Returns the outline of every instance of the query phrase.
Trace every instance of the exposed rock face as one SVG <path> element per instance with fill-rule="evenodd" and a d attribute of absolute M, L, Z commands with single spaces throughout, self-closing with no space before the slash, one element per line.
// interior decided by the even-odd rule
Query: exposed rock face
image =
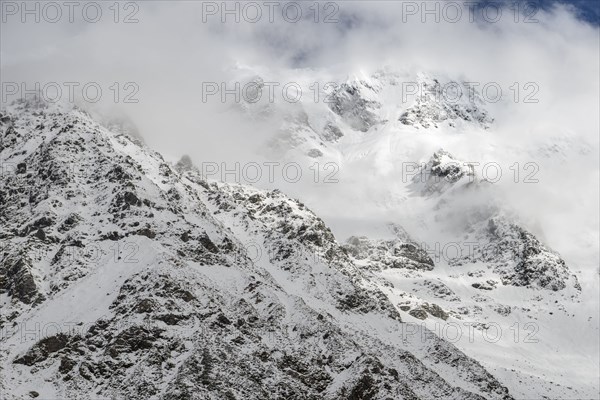
<path fill-rule="evenodd" d="M 481 223 L 477 228 L 473 239 L 482 244 L 474 248 L 472 253 L 451 261 L 455 265 L 459 265 L 469 262 L 483 261 L 493 266 L 494 270 L 500 277 L 504 285 L 522 286 L 556 291 L 564 289 L 569 285 L 580 290 L 580 286 L 575 275 L 570 272 L 564 260 L 556 253 L 546 247 L 533 235 L 522 228 L 502 218 L 496 217 Z M 474 287 L 486 290 L 492 290 L 496 284 L 478 283 Z"/>
<path fill-rule="evenodd" d="M 309 157 L 314 158 L 318 158 L 322 156 L 323 156 L 323 154 L 320 150 L 316 149 L 310 149 L 307 154 Z"/>
<path fill-rule="evenodd" d="M 578 374 L 547 371 L 545 360 L 549 347 L 573 353 L 564 367 L 575 372 L 584 364 L 589 372 L 596 367 L 594 341 L 585 355 L 569 345 L 562 333 L 565 319 L 579 332 L 595 332 L 598 328 L 597 319 L 589 311 L 589 288 L 598 286 L 587 277 L 582 290 L 570 271 L 587 275 L 589 257 L 571 253 L 560 256 L 553 251 L 523 209 L 510 211 L 513 189 L 504 185 L 510 170 L 498 184 L 486 180 L 481 167 L 490 160 L 458 158 L 459 153 L 497 158 L 495 160 L 542 160 L 567 164 L 582 155 L 591 155 L 594 146 L 581 142 L 579 135 L 559 133 L 544 137 L 543 143 L 534 140 L 521 148 L 497 141 L 494 123 L 483 98 L 460 79 L 457 86 L 441 74 L 433 76 L 384 70 L 374 74 L 360 72 L 358 77 L 343 78 L 330 75 L 297 79 L 307 97 L 294 104 L 242 102 L 241 110 L 250 116 L 249 121 L 269 122 L 276 134 L 265 139 L 272 145 L 260 147 L 276 158 L 312 165 L 333 162 L 340 168 L 340 193 L 357 193 L 350 201 L 365 197 L 365 215 L 395 215 L 420 238 L 417 246 L 435 263 L 419 262 L 401 253 L 402 245 L 414 242 L 405 236 L 392 239 L 360 237 L 380 222 L 363 219 L 359 212 L 351 218 L 368 226 L 352 233 L 357 236 L 341 246 L 347 260 L 336 265 L 351 275 L 376 285 L 365 285 L 365 291 L 375 287 L 389 299 L 406 326 L 423 324 L 441 336 L 460 325 L 463 337 L 453 344 L 498 371 L 498 377 L 517 398 L 590 398 L 598 392 L 596 385 L 583 384 Z M 246 219 L 236 222 L 235 236 L 246 246 L 249 260 L 267 260 L 293 276 L 309 273 L 308 283 L 293 281 L 307 293 L 313 293 L 322 276 L 320 269 L 305 269 L 298 260 L 318 260 L 338 254 L 324 235 L 314 234 L 307 223 L 308 236 L 290 228 L 290 232 L 307 243 L 326 244 L 322 251 L 299 245 L 294 237 L 278 238 L 282 231 L 274 229 L 273 241 L 257 241 L 244 230 L 261 233 L 263 228 L 253 226 L 261 212 L 254 212 Z M 216 217 L 236 218 L 247 215 L 246 207 L 269 207 L 270 192 L 246 193 L 249 188 L 236 188 Z M 208 232 L 210 243 L 188 226 L 176 236 L 187 246 L 176 248 L 186 257 L 194 257 L 197 249 L 219 256 L 237 244 L 234 240 L 219 242 Z M 381 293 L 358 291 L 327 297 L 342 311 L 360 312 L 377 309 L 389 315 L 396 314 L 375 304 L 367 297 L 380 298 Z M 498 342 L 473 345 L 469 338 L 472 327 L 476 334 L 502 329 L 503 336 Z M 212 194 L 229 190 L 230 186 L 214 185 L 186 172 L 184 177 Z M 316 102 L 312 84 L 337 79 L 336 89 L 319 91 L 320 100 Z M 405 161 L 426 161 L 407 185 Z M 361 376 L 355 395 L 371 396 L 371 378 Z M 440 149 L 429 159 L 423 158 L 422 149 L 431 149 L 432 142 L 452 147 L 453 154 Z M 171 327 L 185 322 L 179 314 L 166 312 L 159 317 Z M 406 85 L 418 84 L 418 92 L 404 100 Z M 504 227 L 496 234 L 490 233 L 490 220 Z M 524 334 L 540 339 L 538 345 L 523 341 Z M 28 174 L 32 166 L 24 161 L 19 176 Z M 365 182 L 371 177 L 383 177 L 372 186 Z M 570 265 L 566 261 L 586 258 L 586 262 Z M 53 232 L 42 227 L 47 243 Z M 537 334 L 523 330 L 543 326 Z M 140 307 L 144 310 L 155 303 L 145 302 Z M 474 148 L 472 140 L 488 147 Z M 164 240 L 158 230 L 154 240 Z M 454 90 L 463 92 L 456 101 Z M 167 198 L 175 198 L 177 193 L 169 192 Z M 328 282 L 323 291 L 330 291 Z"/>
<path fill-rule="evenodd" d="M 403 242 L 397 239 L 393 240 L 372 240 L 366 237 L 350 237 L 344 247 L 346 250 L 358 263 L 363 264 L 370 269 L 379 271 L 389 268 L 402 268 L 418 270 L 432 270 L 434 267 L 434 261 L 428 256 L 427 252 L 418 245 L 410 242 Z"/>
<path fill-rule="evenodd" d="M 435 317 L 445 320 L 447 320 L 449 316 L 441 307 L 436 304 L 432 304 L 424 303 L 423 307 L 429 314 Z"/>
<path fill-rule="evenodd" d="M 184 172 L 192 170 L 194 166 L 191 159 L 189 155 L 185 155 L 184 154 L 174 167 L 180 172 Z"/>
<path fill-rule="evenodd" d="M 545 246 L 531 233 L 522 227 L 512 222 L 502 214 L 500 205 L 486 204 L 486 208 L 482 210 L 474 206 L 470 213 L 469 223 L 461 242 L 473 245 L 468 250 L 449 260 L 450 265 L 458 267 L 467 263 L 485 262 L 504 285 L 519 286 L 557 291 L 570 286 L 580 291 L 580 286 L 575 275 L 573 275 L 560 255 Z M 438 209 L 443 210 L 451 208 L 455 199 L 486 187 L 486 181 L 478 177 L 472 166 L 459 160 L 447 151 L 440 148 L 412 179 L 412 189 L 421 195 L 435 198 L 439 196 Z M 493 290 L 497 283 L 477 282 L 471 286 L 483 290 Z"/>
<path fill-rule="evenodd" d="M 1 284 L 0 288 L 2 292 L 23 303 L 29 305 L 34 304 L 42 300 L 43 296 L 39 289 L 34 276 L 32 261 L 26 254 L 18 252 L 14 253 L 5 253 L 2 257 L 3 262 L 0 266 L 0 272 Z"/>
<path fill-rule="evenodd" d="M 402 124 L 425 128 L 437 128 L 442 123 L 446 123 L 451 127 L 456 127 L 459 122 L 475 123 L 486 129 L 493 123 L 493 119 L 483 107 L 484 102 L 476 89 L 466 83 L 450 82 L 443 84 L 438 79 L 427 77 L 422 77 L 417 81 L 418 94 L 413 105 L 403 112 L 399 119 Z"/>
<path fill-rule="evenodd" d="M 332 96 L 333 101 L 329 105 L 332 111 L 338 115 L 355 130 L 365 132 L 377 124 L 381 122 L 375 111 L 382 105 L 372 98 L 378 92 L 378 88 L 366 82 L 358 82 L 341 83 Z"/>
<path fill-rule="evenodd" d="M 256 76 L 241 76 L 229 85 L 241 84 L 244 89 L 241 96 L 228 96 L 228 110 L 236 110 L 245 121 L 265 130 L 263 123 L 267 122 L 266 136 L 259 152 L 271 157 L 292 159 L 310 162 L 316 157 L 333 161 L 345 156 L 356 141 L 376 133 L 412 134 L 440 129 L 448 133 L 459 132 L 465 128 L 485 132 L 493 123 L 493 119 L 485 108 L 486 103 L 477 90 L 461 80 L 457 81 L 441 76 L 435 78 L 426 74 L 415 74 L 411 72 L 400 72 L 386 68 L 372 73 L 363 72 L 343 78 L 329 76 L 309 81 L 298 79 L 297 84 L 303 95 L 294 100 L 278 95 L 269 99 L 265 81 L 278 81 L 279 77 L 263 78 Z"/>
<path fill-rule="evenodd" d="M 440 149 L 432 155 L 431 159 L 424 165 L 423 165 L 412 178 L 412 184 L 415 190 L 426 196 L 437 195 L 443 193 L 447 190 L 475 183 L 479 183 L 479 179 L 476 175 L 472 166 L 462 161 L 457 159 L 447 151 Z"/>
<path fill-rule="evenodd" d="M 66 347 L 70 340 L 76 341 L 78 337 L 72 337 L 62 333 L 60 334 L 43 338 L 32 347 L 21 357 L 14 360 L 14 364 L 23 364 L 28 366 L 32 366 L 47 359 L 51 354 L 59 351 Z"/>
<path fill-rule="evenodd" d="M 403 338 L 389 333 L 404 329 L 399 313 L 376 283 L 363 274 L 323 221 L 299 202 L 278 191 L 263 191 L 239 185 L 208 183 L 186 161 L 173 168 L 158 154 L 136 143 L 127 135 L 108 131 L 79 110 L 65 111 L 19 103 L 2 113 L 0 134 L 3 138 L 2 161 L 28 166 L 2 176 L 0 218 L 0 236 L 5 250 L 0 254 L 3 282 L 2 323 L 11 322 L 13 328 L 0 338 L 2 371 L 0 389 L 9 399 L 35 394 L 42 398 L 79 398 L 91 396 L 134 399 L 345 399 L 350 398 L 509 399 L 508 390 L 475 361 L 450 344 L 419 329 Z M 430 268 L 429 260 L 415 249 L 389 244 L 400 252 L 392 259 L 415 267 Z M 30 332 L 35 340 L 22 341 L 22 332 Z M 40 324 L 40 331 L 31 332 L 31 324 Z"/>
<path fill-rule="evenodd" d="M 321 136 L 327 141 L 334 142 L 343 137 L 343 133 L 340 129 L 340 128 L 335 125 L 331 123 L 327 123 L 325 127 Z"/>

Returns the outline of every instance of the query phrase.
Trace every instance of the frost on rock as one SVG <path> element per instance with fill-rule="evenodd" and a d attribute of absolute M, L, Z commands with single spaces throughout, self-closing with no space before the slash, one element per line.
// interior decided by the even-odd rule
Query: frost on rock
<path fill-rule="evenodd" d="M 400 314 L 376 283 L 363 273 L 323 221 L 301 203 L 280 192 L 206 181 L 186 158 L 174 166 L 124 133 L 105 129 L 84 112 L 22 103 L 8 107 L 0 117 L 1 159 L 15 168 L 3 174 L 0 189 L 1 291 L 3 335 L 0 339 L 1 389 L 5 398 L 22 398 L 35 392 L 40 398 L 215 399 L 325 399 L 371 398 L 510 399 L 509 391 L 481 365 L 435 335 L 424 335 L 422 326 L 405 341 L 389 333 L 403 329 Z M 398 260 L 429 267 L 429 261 L 413 250 L 400 247 Z M 38 323 L 46 329 L 25 342 L 18 328 Z"/>
<path fill-rule="evenodd" d="M 480 178 L 476 175 L 472 166 L 455 158 L 452 154 L 442 149 L 434 153 L 428 162 L 422 166 L 412 178 L 412 186 L 414 190 L 422 195 L 437 195 L 443 193 L 447 190 L 459 187 L 467 187 L 480 182 Z"/>
<path fill-rule="evenodd" d="M 517 286 L 546 289 L 556 291 L 565 289 L 568 285 L 580 291 L 580 286 L 575 275 L 571 273 L 564 260 L 555 252 L 549 249 L 536 238 L 533 234 L 503 218 L 497 217 L 488 220 L 479 224 L 475 229 L 473 240 L 477 240 L 481 245 L 476 247 L 472 253 L 463 258 L 458 258 L 452 261 L 456 266 L 469 262 L 483 261 L 493 266 L 494 271 L 500 276 L 503 284 Z M 491 290 L 495 285 L 483 284 L 478 284 L 478 288 Z"/>
<path fill-rule="evenodd" d="M 378 88 L 363 81 L 353 81 L 341 84 L 335 91 L 332 96 L 332 101 L 329 105 L 332 111 L 341 117 L 350 126 L 356 130 L 364 132 L 381 122 L 376 113 L 376 112 L 382 105 L 374 99 L 375 95 L 378 91 Z M 328 127 L 328 131 L 335 136 L 341 136 L 333 129 Z"/>
<path fill-rule="evenodd" d="M 366 266 L 367 268 L 379 271 L 390 268 L 402 268 L 418 270 L 432 270 L 434 267 L 434 262 L 428 255 L 426 251 L 416 244 L 399 240 L 372 240 L 366 237 L 356 237 L 354 236 L 348 239 L 344 247 L 349 254 L 359 263 Z"/>
<path fill-rule="evenodd" d="M 438 128 L 440 124 L 445 123 L 454 128 L 463 123 L 474 123 L 485 129 L 489 128 L 494 121 L 483 107 L 485 103 L 476 89 L 466 83 L 451 82 L 443 85 L 437 78 L 422 77 L 418 82 L 418 95 L 413 105 L 403 112 L 399 119 L 402 124 L 425 128 Z"/>
<path fill-rule="evenodd" d="M 465 251 L 449 260 L 451 265 L 459 267 L 467 263 L 485 262 L 491 268 L 502 283 L 506 285 L 545 289 L 556 291 L 564 289 L 568 286 L 580 291 L 580 286 L 575 275 L 571 273 L 561 256 L 544 245 L 530 232 L 505 216 L 500 205 L 492 202 L 486 202 L 485 206 L 475 205 L 467 209 L 468 217 L 464 227 L 462 243 L 477 244 L 469 251 Z M 478 190 L 490 189 L 488 182 L 478 176 L 470 164 L 461 161 L 445 150 L 439 149 L 412 179 L 411 187 L 413 191 L 420 195 L 439 199 L 437 203 L 440 218 L 445 215 L 453 215 L 452 208 Z M 496 286 L 485 283 L 475 283 L 475 287 L 482 290 L 491 290 Z"/>

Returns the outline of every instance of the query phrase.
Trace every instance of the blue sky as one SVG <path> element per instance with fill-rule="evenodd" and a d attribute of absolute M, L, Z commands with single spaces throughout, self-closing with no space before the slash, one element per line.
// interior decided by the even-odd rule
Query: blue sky
<path fill-rule="evenodd" d="M 480 0 L 481 4 L 485 4 L 487 2 L 497 3 L 503 1 L 507 3 L 512 3 L 519 2 L 531 4 L 544 9 L 549 9 L 556 3 L 568 4 L 574 6 L 580 19 L 591 23 L 595 25 L 600 25 L 600 0 Z"/>
<path fill-rule="evenodd" d="M 600 25 L 600 0 L 569 0 L 563 2 L 567 3 L 572 4 L 580 11 L 580 16 L 582 19 L 595 24 L 596 25 Z"/>

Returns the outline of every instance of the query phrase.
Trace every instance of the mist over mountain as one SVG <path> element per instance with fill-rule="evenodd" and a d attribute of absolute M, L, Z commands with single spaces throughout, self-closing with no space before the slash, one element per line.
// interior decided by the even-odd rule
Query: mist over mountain
<path fill-rule="evenodd" d="M 23 3 L 2 1 L 0 33 L 0 366 L 1 399 L 598 399 L 600 369 L 599 316 L 600 44 L 597 2 L 573 1 L 536 3 L 519 1 L 439 2 L 211 2 Z"/>

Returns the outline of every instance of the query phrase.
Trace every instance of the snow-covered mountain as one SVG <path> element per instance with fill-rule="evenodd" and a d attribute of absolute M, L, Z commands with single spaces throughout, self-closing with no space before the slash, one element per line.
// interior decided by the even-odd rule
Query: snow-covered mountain
<path fill-rule="evenodd" d="M 188 156 L 173 164 L 143 144 L 130 127 L 109 119 L 100 123 L 85 111 L 30 101 L 15 102 L 0 114 L 0 158 L 2 165 L 0 221 L 1 389 L 6 398 L 265 399 L 347 399 L 592 398 L 597 395 L 598 319 L 590 313 L 598 276 L 585 275 L 546 243 L 504 200 L 501 187 L 493 184 L 472 159 L 463 161 L 439 146 L 455 148 L 465 134 L 492 135 L 495 121 L 476 92 L 473 101 L 439 102 L 440 87 L 446 80 L 419 73 L 414 79 L 424 91 L 410 101 L 402 101 L 402 75 L 384 72 L 345 80 L 326 93 L 328 102 L 234 104 L 251 121 L 273 118 L 282 123 L 268 141 L 265 153 L 310 166 L 313 161 L 337 163 L 341 182 L 318 198 L 313 191 L 283 185 L 282 191 L 209 180 Z M 346 227 L 331 215 L 345 196 L 365 212 L 380 212 L 371 224 Z M 558 150 L 568 154 L 586 143 L 569 143 Z"/>
<path fill-rule="evenodd" d="M 313 87 L 325 88 L 332 77 L 315 79 L 319 74 L 308 70 L 293 77 L 308 95 L 292 105 L 284 101 L 243 104 L 241 108 L 249 120 L 270 120 L 280 128 L 264 144 L 264 154 L 310 166 L 335 164 L 337 183 L 317 187 L 288 185 L 285 190 L 300 197 L 328 223 L 362 273 L 371 276 L 399 310 L 404 320 L 423 324 L 487 366 L 519 398 L 598 398 L 599 357 L 598 240 L 597 218 L 581 201 L 590 194 L 590 207 L 595 195 L 584 188 L 596 186 L 597 145 L 570 130 L 570 125 L 543 128 L 552 135 L 536 133 L 537 125 L 526 124 L 514 133 L 506 115 L 532 106 L 527 104 L 511 105 L 512 98 L 492 105 L 468 80 L 433 74 L 397 72 L 388 68 L 372 73 L 359 73 L 336 81 L 315 100 Z M 559 205 L 557 193 L 564 187 L 576 187 L 569 204 Z M 273 80 L 264 70 L 259 81 Z M 458 90 L 464 94 L 458 98 L 446 90 Z M 566 255 L 552 247 L 561 243 Z M 492 110 L 504 113 L 498 120 Z"/>
<path fill-rule="evenodd" d="M 336 398 L 510 398 L 509 390 L 473 359 L 418 325 L 408 331 L 400 313 L 374 281 L 363 273 L 321 220 L 301 203 L 277 191 L 263 191 L 244 186 L 206 182 L 189 162 L 171 166 L 159 155 L 128 136 L 105 129 L 80 110 L 60 110 L 31 102 L 20 102 L 2 112 L 2 139 L 1 236 L 3 247 L 1 262 L 2 291 L 1 386 L 4 398 L 97 398 L 162 399 Z M 252 245 L 269 251 L 258 257 L 248 254 Z"/>

